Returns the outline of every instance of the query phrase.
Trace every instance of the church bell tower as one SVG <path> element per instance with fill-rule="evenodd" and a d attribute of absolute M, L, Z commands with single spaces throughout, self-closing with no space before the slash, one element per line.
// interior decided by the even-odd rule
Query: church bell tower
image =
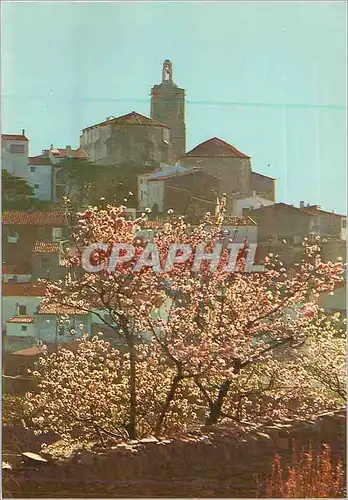
<path fill-rule="evenodd" d="M 162 69 L 162 82 L 158 85 L 154 85 L 151 92 L 151 118 L 165 124 L 170 128 L 171 144 L 171 159 L 176 161 L 185 155 L 186 149 L 185 105 L 185 90 L 178 87 L 173 81 L 173 70 L 171 60 L 165 60 Z"/>

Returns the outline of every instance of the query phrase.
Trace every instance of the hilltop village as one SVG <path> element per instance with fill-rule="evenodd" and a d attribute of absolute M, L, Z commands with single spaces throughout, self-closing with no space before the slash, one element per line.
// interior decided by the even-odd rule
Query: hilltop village
<path fill-rule="evenodd" d="M 151 210 L 148 226 L 153 232 L 166 218 L 169 209 L 188 218 L 193 224 L 207 212 L 214 213 L 222 195 L 226 198 L 226 229 L 243 241 L 247 239 L 257 244 L 257 258 L 259 262 L 270 252 L 280 255 L 286 269 L 292 270 L 301 257 L 303 240 L 315 241 L 319 235 L 324 259 L 333 261 L 339 257 L 345 259 L 346 229 L 346 215 L 322 210 L 320 205 L 300 201 L 297 207 L 276 199 L 276 180 L 254 171 L 251 157 L 224 138 L 212 137 L 186 151 L 185 90 L 176 85 L 171 61 L 164 60 L 161 82 L 151 88 L 150 117 L 134 111 L 122 116 L 108 116 L 103 122 L 90 125 L 81 132 L 78 146 L 52 144 L 36 156 L 30 156 L 30 139 L 23 130 L 17 135 L 2 133 L 2 146 L 3 190 L 3 305 L 2 326 L 5 351 L 12 361 L 5 370 L 15 376 L 27 370 L 25 360 L 36 354 L 35 343 L 38 339 L 53 345 L 72 342 L 68 330 L 59 324 L 58 317 L 63 314 L 69 316 L 71 324 L 82 324 L 89 334 L 103 328 L 88 312 L 84 314 L 42 306 L 43 289 L 37 280 L 41 278 L 55 280 L 64 278 L 66 272 L 62 256 L 69 241 L 71 222 L 67 219 L 63 206 L 65 197 L 69 197 L 79 210 L 103 198 L 109 203 L 124 204 L 127 199 L 126 217 L 134 219 L 147 208 Z M 326 312 L 345 312 L 345 286 L 340 286 L 333 295 L 323 294 L 320 300 Z"/>

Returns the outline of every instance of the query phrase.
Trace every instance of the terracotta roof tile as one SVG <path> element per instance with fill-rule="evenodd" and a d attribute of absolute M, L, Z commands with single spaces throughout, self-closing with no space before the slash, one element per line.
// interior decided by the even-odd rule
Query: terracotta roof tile
<path fill-rule="evenodd" d="M 162 123 L 140 114 L 134 111 L 133 112 L 120 116 L 121 117 L 112 118 L 103 122 L 85 128 L 84 130 L 92 129 L 93 127 L 105 125 L 144 125 L 156 127 L 162 127 L 169 128 L 167 125 Z"/>
<path fill-rule="evenodd" d="M 41 297 L 45 295 L 46 286 L 41 284 L 27 283 L 2 283 L 2 293 L 3 297 L 10 296 L 26 296 Z"/>
<path fill-rule="evenodd" d="M 26 316 L 22 315 L 24 316 L 14 316 L 7 320 L 7 323 L 20 323 L 18 324 L 25 323 L 32 323 L 34 320 L 34 318 L 30 316 Z"/>
<path fill-rule="evenodd" d="M 250 157 L 236 149 L 234 146 L 216 137 L 214 137 L 200 144 L 184 155 L 187 157 L 236 157 L 241 158 L 250 159 Z"/>
<path fill-rule="evenodd" d="M 89 156 L 87 152 L 82 148 L 79 148 L 75 150 L 71 149 L 69 152 L 67 149 L 57 148 L 52 148 L 50 151 L 54 157 L 63 158 L 83 159 L 87 159 Z"/>
<path fill-rule="evenodd" d="M 7 225 L 7 224 L 16 225 L 32 225 L 45 226 L 62 227 L 67 225 L 67 221 L 64 212 L 54 211 L 49 211 L 45 212 L 41 211 L 9 211 L 3 213 L 2 220 L 2 224 Z"/>
<path fill-rule="evenodd" d="M 37 241 L 34 243 L 33 250 L 31 250 L 35 253 L 59 253 L 60 249 L 60 243 L 58 242 L 53 242 Z"/>
<path fill-rule="evenodd" d="M 25 136 L 20 134 L 21 135 L 5 134 L 1 134 L 1 138 L 4 140 L 19 141 L 28 141 L 28 140 Z"/>
<path fill-rule="evenodd" d="M 82 311 L 77 308 L 56 304 L 42 304 L 44 305 L 40 305 L 38 309 L 37 314 L 44 315 L 87 315 L 89 311 Z"/>
<path fill-rule="evenodd" d="M 309 206 L 311 207 L 307 207 L 301 208 L 299 209 L 305 213 L 312 215 L 319 215 L 320 217 L 320 214 L 330 215 L 334 217 L 338 217 L 343 218 L 341 217 L 346 217 L 346 215 L 340 214 L 333 212 L 326 211 L 315 207 L 316 206 Z"/>
<path fill-rule="evenodd" d="M 24 349 L 11 353 L 12 356 L 18 355 L 21 356 L 29 356 L 27 357 L 39 355 L 43 353 L 44 351 L 45 350 L 41 347 L 34 346 L 26 349 Z"/>
<path fill-rule="evenodd" d="M 4 263 L 2 267 L 2 274 L 5 275 L 7 274 L 12 275 L 18 274 L 21 275 L 29 275 L 31 274 L 31 270 L 29 266 L 27 266 L 20 264 L 8 264 Z"/>
<path fill-rule="evenodd" d="M 314 215 L 309 213 L 308 213 L 303 210 L 291 205 L 281 202 L 277 203 L 275 203 L 271 205 L 261 207 L 250 210 L 251 214 L 255 213 L 255 214 L 263 212 L 269 212 L 276 211 L 280 209 L 285 209 L 289 211 L 295 212 L 295 211 L 300 215 L 307 216 Z"/>
<path fill-rule="evenodd" d="M 47 166 L 52 165 L 50 158 L 46 155 L 37 155 L 39 156 L 29 157 L 28 161 L 29 165 L 30 165 L 41 166 L 39 165 Z"/>

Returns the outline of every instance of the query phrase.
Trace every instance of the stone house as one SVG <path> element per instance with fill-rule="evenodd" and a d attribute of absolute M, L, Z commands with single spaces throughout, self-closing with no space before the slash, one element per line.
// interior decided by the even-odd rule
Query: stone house
<path fill-rule="evenodd" d="M 132 162 L 140 165 L 149 164 L 159 164 L 162 162 L 167 162 L 170 156 L 169 152 L 170 148 L 170 131 L 167 125 L 140 114 L 134 111 L 130 113 L 119 117 L 109 117 L 104 121 L 95 125 L 84 128 L 80 137 L 80 145 L 88 154 L 91 162 L 107 166 L 119 165 L 128 162 Z"/>
<path fill-rule="evenodd" d="M 10 264 L 24 265 L 30 268 L 31 262 L 31 253 L 36 241 L 56 242 L 66 239 L 69 233 L 69 225 L 64 212 L 56 211 L 47 211 L 32 210 L 28 211 L 9 211 L 3 213 L 2 226 L 3 233 L 2 237 L 3 245 L 3 263 Z"/>
<path fill-rule="evenodd" d="M 263 207 L 253 210 L 244 211 L 257 222 L 259 229 L 259 236 L 260 242 L 266 242 L 271 240 L 273 242 L 281 242 L 284 240 L 288 243 L 296 245 L 301 245 L 304 238 L 308 238 L 314 242 L 317 235 L 323 238 L 328 237 L 334 239 L 345 239 L 344 227 L 346 222 L 346 217 L 343 215 L 322 211 L 318 206 L 310 206 L 304 207 L 304 205 L 299 208 L 283 203 L 277 203 L 270 206 Z"/>
<path fill-rule="evenodd" d="M 36 241 L 33 246 L 31 263 L 32 277 L 34 281 L 41 278 L 47 279 L 52 281 L 56 281 L 64 278 L 66 274 L 66 268 L 63 263 L 64 248 L 63 247 L 63 241 L 53 241 L 49 242 L 43 241 Z"/>
<path fill-rule="evenodd" d="M 342 214 L 338 214 L 333 211 L 331 212 L 320 209 L 322 208 L 318 205 L 305 205 L 303 201 L 300 202 L 300 209 L 306 213 L 310 214 L 312 217 L 312 226 L 311 224 L 312 231 L 317 232 L 320 236 L 327 237 L 327 236 L 341 240 L 346 240 L 346 234 L 347 230 L 346 223 L 346 216 Z"/>
<path fill-rule="evenodd" d="M 251 191 L 257 193 L 257 195 L 272 202 L 276 202 L 275 201 L 276 180 L 273 178 L 256 172 L 252 172 L 251 177 Z"/>
<path fill-rule="evenodd" d="M 203 216 L 207 211 L 214 212 L 220 180 L 213 175 L 206 172 L 200 169 L 188 169 L 178 164 L 173 166 L 164 166 L 150 174 L 139 176 L 138 183 L 139 208 L 149 208 L 157 213 L 164 213 L 171 209 L 176 213 L 183 214 L 190 216 Z"/>
<path fill-rule="evenodd" d="M 225 192 L 228 198 L 247 198 L 255 194 L 271 201 L 275 201 L 275 179 L 252 172 L 250 157 L 222 139 L 215 137 L 200 144 L 185 154 L 181 161 L 184 166 L 188 168 L 199 168 L 210 174 L 214 175 L 220 179 L 219 192 L 221 194 Z"/>
<path fill-rule="evenodd" d="M 220 186 L 220 193 L 224 192 L 230 197 L 239 194 L 244 195 L 248 195 L 250 191 L 251 179 L 251 160 L 249 156 L 243 153 L 230 144 L 216 137 L 214 137 L 200 144 L 185 154 L 182 160 L 183 165 L 189 168 L 199 168 L 218 177 L 221 181 Z"/>

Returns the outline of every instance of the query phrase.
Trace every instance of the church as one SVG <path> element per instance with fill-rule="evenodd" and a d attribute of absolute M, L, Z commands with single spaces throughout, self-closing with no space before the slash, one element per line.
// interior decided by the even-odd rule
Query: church
<path fill-rule="evenodd" d="M 179 164 L 187 170 L 208 174 L 214 180 L 213 193 L 226 193 L 229 199 L 256 197 L 262 200 L 275 201 L 275 179 L 257 173 L 252 171 L 250 156 L 240 151 L 232 145 L 217 137 L 213 137 L 198 145 L 190 151 L 186 151 L 185 96 L 185 90 L 174 84 L 173 67 L 171 60 L 165 60 L 162 69 L 162 81 L 151 89 L 150 118 L 134 111 L 119 117 L 110 116 L 104 121 L 83 129 L 80 139 L 80 147 L 87 152 L 91 162 L 107 166 L 117 166 L 125 163 L 148 166 L 152 172 L 162 166 Z M 181 189 L 185 189 L 185 180 L 190 178 L 182 172 Z M 197 183 L 202 176 L 196 174 Z M 211 188 L 207 196 L 211 197 Z"/>

